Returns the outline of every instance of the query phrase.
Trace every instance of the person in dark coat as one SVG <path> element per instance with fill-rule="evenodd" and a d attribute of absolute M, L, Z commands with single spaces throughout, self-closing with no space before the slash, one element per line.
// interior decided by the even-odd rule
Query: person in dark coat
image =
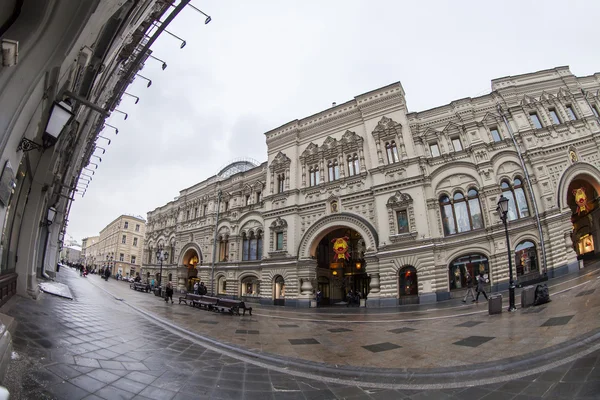
<path fill-rule="evenodd" d="M 172 282 L 168 282 L 165 292 L 165 302 L 169 302 L 168 301 L 170 298 L 172 305 L 173 303 L 173 287 L 171 283 Z"/>
<path fill-rule="evenodd" d="M 477 295 L 475 299 L 476 304 L 478 301 L 479 295 L 482 293 L 486 300 L 488 300 L 488 297 L 485 291 L 485 286 L 487 282 L 487 280 L 484 276 L 483 272 L 480 272 L 480 274 L 477 279 Z"/>

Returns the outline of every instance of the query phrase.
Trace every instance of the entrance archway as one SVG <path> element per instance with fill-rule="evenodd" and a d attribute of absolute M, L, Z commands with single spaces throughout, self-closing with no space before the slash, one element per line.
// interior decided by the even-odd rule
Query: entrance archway
<path fill-rule="evenodd" d="M 400 269 L 398 274 L 399 304 L 418 304 L 418 289 L 417 272 L 415 267 L 411 266 L 406 266 Z"/>
<path fill-rule="evenodd" d="M 285 283 L 284 279 L 280 274 L 273 279 L 273 295 L 274 305 L 279 306 L 285 306 Z"/>
<path fill-rule="evenodd" d="M 347 301 L 347 298 L 355 298 L 357 292 L 363 300 L 369 292 L 369 278 L 365 271 L 366 265 L 364 254 L 366 249 L 364 240 L 361 234 L 353 229 L 345 227 L 341 228 L 331 229 L 323 235 L 317 244 L 313 255 L 317 260 L 318 275 L 327 281 L 329 303 L 333 304 Z M 322 289 L 324 299 L 326 292 Z M 318 282 L 319 287 L 325 285 Z M 332 284 L 328 285 L 330 280 Z"/>
<path fill-rule="evenodd" d="M 198 275 L 198 271 L 197 266 L 201 264 L 201 255 L 195 247 L 196 246 L 188 246 L 188 248 L 182 252 L 183 255 L 181 260 L 181 264 L 187 267 L 187 275 L 185 284 L 189 292 L 192 292 L 195 283 L 200 281 Z"/>
<path fill-rule="evenodd" d="M 563 215 L 570 212 L 571 216 L 573 248 L 579 258 L 595 257 L 599 254 L 600 238 L 600 213 L 597 200 L 600 193 L 600 171 L 591 164 L 579 161 L 575 158 L 574 162 L 563 174 L 560 180 L 558 190 L 558 205 Z"/>

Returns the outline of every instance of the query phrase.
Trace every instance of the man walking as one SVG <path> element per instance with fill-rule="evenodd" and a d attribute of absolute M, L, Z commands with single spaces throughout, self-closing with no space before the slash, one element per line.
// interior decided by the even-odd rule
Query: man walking
<path fill-rule="evenodd" d="M 170 299 L 172 304 L 173 304 L 173 297 L 172 299 L 173 293 L 173 288 L 171 282 L 168 282 L 165 293 L 165 302 L 169 303 L 168 302 L 169 298 Z"/>
<path fill-rule="evenodd" d="M 467 291 L 465 296 L 462 302 L 465 303 L 470 294 L 472 298 L 472 302 L 475 302 L 475 296 L 473 288 L 473 279 L 469 273 L 467 272 L 465 276 L 467 287 Z"/>

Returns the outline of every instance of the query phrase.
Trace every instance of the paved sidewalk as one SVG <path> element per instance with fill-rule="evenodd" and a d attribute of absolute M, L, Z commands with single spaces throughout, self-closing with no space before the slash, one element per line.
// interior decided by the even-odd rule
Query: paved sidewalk
<path fill-rule="evenodd" d="M 339 366 L 407 369 L 412 372 L 451 367 L 471 367 L 476 362 L 478 369 L 492 365 L 531 358 L 535 354 L 542 355 L 562 347 L 567 343 L 600 333 L 600 269 L 582 270 L 581 276 L 569 276 L 551 282 L 552 301 L 546 305 L 499 315 L 488 315 L 487 302 L 449 307 L 434 308 L 430 306 L 413 311 L 370 309 L 330 309 L 328 313 L 320 310 L 281 310 L 271 307 L 255 309 L 252 316 L 232 317 L 178 304 L 176 295 L 174 304 L 166 303 L 154 295 L 131 290 L 126 283 L 115 281 L 104 282 L 98 277 L 91 277 L 91 282 L 133 306 L 165 321 L 214 340 L 261 354 L 282 356 L 312 362 Z"/>
<path fill-rule="evenodd" d="M 73 301 L 44 294 L 38 302 L 18 297 L 14 298 L 0 310 L 13 316 L 18 323 L 14 338 L 15 353 L 19 356 L 11 364 L 6 382 L 14 399 L 132 399 L 404 399 L 469 399 L 600 398 L 600 351 L 593 349 L 598 342 L 591 340 L 577 351 L 585 356 L 575 360 L 558 360 L 559 367 L 505 381 L 471 387 L 459 383 L 469 380 L 460 372 L 469 369 L 469 363 L 454 369 L 453 379 L 441 384 L 444 389 L 424 390 L 425 382 L 413 382 L 410 373 L 399 379 L 400 373 L 411 368 L 417 360 L 408 355 L 419 337 L 437 333 L 437 320 L 422 320 L 413 331 L 390 333 L 381 328 L 393 323 L 400 329 L 409 327 L 393 320 L 406 319 L 407 314 L 369 315 L 369 322 L 355 320 L 348 328 L 331 315 L 318 322 L 313 315 L 303 317 L 311 321 L 300 321 L 299 313 L 285 313 L 286 319 L 276 318 L 265 308 L 252 317 L 232 317 L 164 303 L 152 295 L 132 291 L 121 282 L 81 278 L 68 268 L 59 274 L 58 280 L 69 285 L 74 295 Z M 325 352 L 346 334 L 354 340 L 346 342 L 345 357 L 367 363 L 369 359 L 396 352 L 387 365 L 370 369 L 355 368 L 340 372 L 335 364 L 305 363 L 304 368 L 294 367 L 293 359 L 285 369 L 275 360 L 253 358 L 234 351 L 234 347 L 220 347 L 202 340 L 202 331 L 175 331 L 164 322 L 156 323 L 156 318 L 164 319 L 168 317 L 193 320 L 224 337 L 242 349 L 262 349 L 269 346 L 268 340 L 287 339 L 290 348 L 297 349 L 294 356 Z M 555 316 L 564 317 L 534 331 L 531 338 L 561 336 L 572 324 L 583 327 L 598 321 L 596 275 L 583 284 L 564 293 L 564 299 L 554 301 L 529 317 L 548 320 Z M 486 361 L 491 348 L 484 346 L 503 336 L 499 330 L 504 324 L 508 335 L 519 341 L 520 326 L 533 319 L 522 319 L 524 311 L 510 315 L 505 313 L 496 320 L 482 323 L 496 325 L 493 330 L 495 338 L 475 347 L 443 342 L 435 345 L 450 359 L 479 348 L 470 364 Z M 470 335 L 482 322 L 472 327 L 455 327 L 464 319 L 476 322 L 489 316 L 479 312 L 448 324 L 438 337 Z M 289 340 L 304 323 L 308 329 L 298 334 L 332 336 L 331 343 L 294 345 Z M 378 331 L 390 343 L 403 346 L 395 349 L 376 348 L 366 349 L 360 344 Z M 270 336 L 252 333 L 254 323 L 279 329 Z M 144 304 L 157 316 L 151 319 L 129 307 Z M 445 381 L 443 374 L 432 373 L 429 386 Z M 579 313 L 596 312 L 591 321 L 579 320 Z M 102 289 L 117 292 L 117 300 Z M 569 315 L 563 308 L 565 302 L 570 304 Z M 555 365 L 556 360 L 548 358 L 547 365 Z M 357 383 L 353 383 L 348 371 L 352 372 Z M 299 325 L 295 329 L 278 325 Z M 394 366 L 395 378 L 389 371 Z M 350 329 L 344 332 L 329 329 Z"/>

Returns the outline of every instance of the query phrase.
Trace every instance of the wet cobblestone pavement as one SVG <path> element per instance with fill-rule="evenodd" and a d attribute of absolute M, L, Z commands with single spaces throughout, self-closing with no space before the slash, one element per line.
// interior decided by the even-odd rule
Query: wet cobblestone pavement
<path fill-rule="evenodd" d="M 74 298 L 70 300 L 45 294 L 37 302 L 15 296 L 1 311 L 13 317 L 17 323 L 13 338 L 15 356 L 11 364 L 5 383 L 13 399 L 304 399 L 600 399 L 600 350 L 594 350 L 598 344 L 597 332 L 589 331 L 586 346 L 578 350 L 582 357 L 570 359 L 564 353 L 549 354 L 543 365 L 528 365 L 526 356 L 514 368 L 516 379 L 482 385 L 461 385 L 461 381 L 470 382 L 470 370 L 463 366 L 455 369 L 455 373 L 431 373 L 418 379 L 398 368 L 395 374 L 388 369 L 379 368 L 338 370 L 334 364 L 324 371 L 323 364 L 307 364 L 302 368 L 284 364 L 285 353 L 272 363 L 267 360 L 238 355 L 230 348 L 223 349 L 202 341 L 200 337 L 175 330 L 163 322 L 156 322 L 96 286 L 93 278 L 82 278 L 67 268 L 57 278 L 71 288 Z M 247 330 L 244 335 L 247 348 L 253 347 L 248 324 L 227 316 L 220 316 L 228 321 L 220 329 L 231 330 L 233 322 L 239 324 L 236 330 Z M 493 382 L 500 373 L 489 366 L 482 367 L 481 382 Z M 474 362 L 475 368 L 486 360 L 485 338 L 479 337 L 482 346 Z M 571 323 L 571 319 L 553 320 L 549 314 L 545 320 L 556 329 Z M 348 357 L 357 357 L 360 365 L 364 349 L 354 348 L 349 344 L 347 349 Z M 153 295 L 139 293 L 139 298 L 150 303 L 158 302 L 157 307 L 168 307 Z M 448 359 L 461 350 L 460 344 L 446 350 Z M 175 305 L 171 313 L 188 313 L 188 307 Z M 373 354 L 386 351 L 386 346 L 382 344 L 367 351 Z M 424 384 L 448 388 L 422 391 Z M 530 374 L 518 372 L 529 368 L 539 368 L 540 372 Z M 199 315 L 211 313 L 194 310 Z M 304 347 L 305 352 L 317 351 Z M 589 292 L 588 297 L 599 295 Z"/>

